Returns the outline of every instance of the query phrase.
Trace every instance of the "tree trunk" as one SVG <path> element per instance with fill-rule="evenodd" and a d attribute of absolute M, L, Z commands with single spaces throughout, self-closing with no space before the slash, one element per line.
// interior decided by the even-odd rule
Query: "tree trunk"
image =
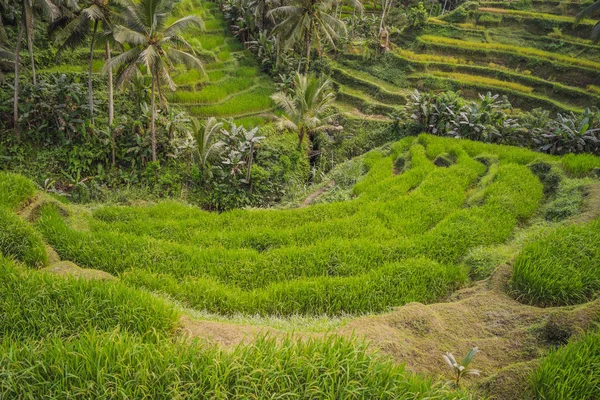
<path fill-rule="evenodd" d="M 22 21 L 19 27 L 19 29 L 15 53 L 14 80 L 14 100 L 13 119 L 13 124 L 18 142 L 20 138 L 19 115 L 19 75 L 20 55 L 21 45 L 23 37 L 24 26 L 24 22 Z"/>
<path fill-rule="evenodd" d="M 26 32 L 26 35 L 28 50 L 30 57 L 33 84 L 36 85 L 37 81 L 34 56 L 32 39 L 33 35 L 33 32 L 30 32 L 29 27 L 27 23 L 27 18 L 26 7 L 23 7 L 23 12 L 24 24 Z"/>
<path fill-rule="evenodd" d="M 253 144 L 251 144 L 250 147 L 250 151 L 248 161 L 248 167 L 247 171 L 246 180 L 249 184 L 250 183 L 251 175 L 251 170 L 253 159 Z"/>
<path fill-rule="evenodd" d="M 114 105 L 113 82 L 113 75 L 112 66 L 108 70 L 108 108 L 109 106 L 108 113 L 108 122 L 109 126 L 112 126 L 114 121 Z M 111 59 L 111 51 L 109 42 L 107 40 L 105 45 L 106 59 L 107 64 L 110 65 Z"/>
<path fill-rule="evenodd" d="M 94 105 L 93 96 L 93 85 L 92 81 L 93 73 L 93 65 L 94 51 L 95 41 L 98 25 L 98 20 L 94 21 L 94 25 L 91 39 L 90 48 L 89 68 L 88 73 L 88 85 L 89 107 L 90 119 L 92 126 L 94 123 L 94 114 L 93 109 Z"/>
<path fill-rule="evenodd" d="M 312 44 L 312 37 L 311 33 L 307 33 L 307 46 L 306 57 L 305 74 L 308 75 L 310 60 L 310 55 Z"/>
<path fill-rule="evenodd" d="M 151 132 L 152 154 L 152 161 L 155 162 L 157 161 L 156 148 L 156 143 L 155 120 L 155 115 L 156 111 L 155 100 L 155 94 L 156 80 L 155 75 L 156 74 L 152 73 L 151 96 L 151 117 L 150 128 Z"/>

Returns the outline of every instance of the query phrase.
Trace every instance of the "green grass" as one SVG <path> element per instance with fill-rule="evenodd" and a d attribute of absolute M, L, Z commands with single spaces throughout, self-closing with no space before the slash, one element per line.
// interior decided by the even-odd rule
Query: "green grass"
<path fill-rule="evenodd" d="M 273 339 L 260 339 L 255 344 L 227 351 L 192 343 L 161 341 L 154 343 L 143 342 L 133 336 L 120 333 L 84 333 L 80 338 L 67 340 L 51 339 L 38 343 L 23 343 L 0 342 L 0 390 L 5 398 L 31 398 L 158 399 L 191 398 L 199 399 L 260 398 L 298 398 L 467 399 L 466 393 L 451 391 L 435 384 L 429 379 L 407 373 L 403 367 L 369 354 L 366 344 L 355 344 L 345 339 L 333 338 L 296 342 L 290 339 L 279 342 Z"/>
<path fill-rule="evenodd" d="M 520 54 L 548 59 L 564 63 L 596 70 L 600 69 L 600 63 L 580 58 L 577 58 L 529 47 L 525 47 L 496 43 L 489 43 L 470 41 L 455 39 L 439 36 L 427 35 L 419 36 L 419 41 L 427 43 L 447 45 L 459 48 L 463 48 L 471 50 L 476 49 L 485 50 L 489 50 Z"/>
<path fill-rule="evenodd" d="M 204 104 L 217 103 L 231 96 L 236 98 L 241 95 L 236 92 L 240 92 L 246 90 L 252 86 L 254 82 L 250 79 L 246 78 L 231 78 L 215 84 L 210 84 L 198 91 L 194 92 L 183 91 L 179 90 L 170 94 L 170 101 L 175 103 L 196 104 Z"/>
<path fill-rule="evenodd" d="M 553 351 L 543 359 L 539 366 L 532 375 L 531 382 L 532 391 L 535 398 L 544 399 L 561 399 L 584 400 L 597 398 L 600 386 L 600 332 L 596 330 L 590 332 L 575 340 L 570 341 L 566 346 Z"/>
<path fill-rule="evenodd" d="M 172 305 L 158 299 L 147 293 L 130 288 L 121 283 L 90 281 L 70 279 L 36 271 L 22 269 L 9 260 L 0 257 L 0 341 L 37 340 L 48 337 L 68 338 L 89 330 L 111 331 L 117 328 L 124 332 L 128 332 L 143 336 L 155 333 L 165 335 L 173 332 L 177 322 L 178 314 Z"/>
<path fill-rule="evenodd" d="M 497 8 L 480 7 L 478 10 L 480 12 L 486 12 L 498 14 L 505 14 L 538 19 L 553 21 L 570 23 L 575 24 L 575 18 L 571 16 L 566 16 L 543 13 L 538 12 L 517 10 Z M 580 22 L 581 24 L 593 26 L 597 22 L 591 19 L 585 19 Z"/>
<path fill-rule="evenodd" d="M 217 215 L 170 202 L 144 207 L 101 207 L 88 218 L 89 232 L 74 230 L 53 207 L 44 208 L 37 227 L 63 258 L 76 261 L 80 265 L 103 270 L 120 276 L 129 284 L 168 294 L 186 306 L 222 314 L 301 315 L 341 315 L 380 311 L 412 301 L 432 303 L 464 283 L 467 272 L 459 262 L 472 248 L 504 243 L 511 235 L 518 223 L 523 223 L 539 209 L 543 194 L 542 184 L 525 165 L 539 155 L 523 149 L 501 152 L 505 148 L 484 145 L 477 150 L 469 149 L 470 142 L 422 135 L 418 140 L 408 138 L 393 145 L 388 153 L 374 151 L 364 156 L 364 168 L 369 171 L 354 186 L 354 199 L 344 202 L 325 203 L 297 210 L 238 210 Z M 479 153 L 498 153 L 499 165 L 493 171 L 471 157 Z M 447 168 L 437 167 L 430 161 L 441 153 L 449 153 L 457 162 Z M 398 157 L 404 158 L 404 173 L 394 174 L 394 165 Z M 478 200 L 467 202 L 475 186 Z"/>
<path fill-rule="evenodd" d="M 515 261 L 513 269 L 512 288 L 519 299 L 528 303 L 543 306 L 551 306 L 577 304 L 589 301 L 600 293 L 600 248 L 598 244 L 600 240 L 600 219 L 583 225 L 578 225 L 559 228 L 550 235 L 525 247 Z"/>
<path fill-rule="evenodd" d="M 45 266 L 48 262 L 45 247 L 40 234 L 18 216 L 7 209 L 0 207 L 0 255 L 16 259 L 33 268 Z"/>
<path fill-rule="evenodd" d="M 35 186 L 33 182 L 20 175 L 12 174 L 13 173 L 0 172 L 0 207 L 6 207 L 12 209 L 16 209 L 35 194 L 36 190 Z"/>
<path fill-rule="evenodd" d="M 218 118 L 231 117 L 240 117 L 259 112 L 269 112 L 273 107 L 273 103 L 270 96 L 274 91 L 269 87 L 258 87 L 247 92 L 236 95 L 220 104 L 205 106 L 189 106 L 188 109 L 192 115 L 203 118 L 207 118 L 213 116 Z"/>

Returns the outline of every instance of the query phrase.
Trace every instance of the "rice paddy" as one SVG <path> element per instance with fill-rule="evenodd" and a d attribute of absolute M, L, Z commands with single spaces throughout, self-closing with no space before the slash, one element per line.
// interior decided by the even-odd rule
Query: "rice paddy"
<path fill-rule="evenodd" d="M 457 10 L 438 17 L 430 17 L 423 30 L 392 35 L 390 47 L 383 61 L 373 62 L 357 43 L 343 55 L 337 56 L 332 78 L 340 84 L 339 108 L 347 112 L 348 107 L 370 114 L 389 115 L 398 104 L 394 97 L 374 95 L 374 88 L 390 85 L 386 91 L 400 93 L 415 88 L 425 91 L 461 91 L 464 96 L 473 98 L 490 90 L 507 97 L 515 107 L 526 110 L 539 107 L 562 113 L 569 111 L 577 113 L 600 104 L 600 99 L 594 85 L 600 78 L 599 47 L 586 38 L 596 21 L 588 19 L 575 24 L 575 15 L 582 6 L 578 3 L 559 3 L 533 2 L 529 5 L 515 5 L 509 2 L 484 2 L 469 12 Z M 383 62 L 387 68 L 380 68 Z"/>
<path fill-rule="evenodd" d="M 348 397 L 465 399 L 477 397 L 478 390 L 501 390 L 495 374 L 499 360 L 487 361 L 486 378 L 458 390 L 433 376 L 414 374 L 422 369 L 406 358 L 399 364 L 377 353 L 358 336 L 334 333 L 348 331 L 369 333 L 358 321 L 376 321 L 375 313 L 409 312 L 417 305 L 439 307 L 459 289 L 471 285 L 472 280 L 496 279 L 498 265 L 514 260 L 507 293 L 493 292 L 517 312 L 526 302 L 540 306 L 582 304 L 567 321 L 593 327 L 595 300 L 600 291 L 596 272 L 598 217 L 582 189 L 598 183 L 592 177 L 600 159 L 586 155 L 554 157 L 519 148 L 422 135 L 407 138 L 367 153 L 332 172 L 337 181 L 351 189 L 350 200 L 321 202 L 304 208 L 239 210 L 215 214 L 173 201 L 127 206 L 65 206 L 36 191 L 29 181 L 15 174 L 0 174 L 2 191 L 0 281 L 4 295 L 0 300 L 0 389 L 7 398 L 33 397 L 166 398 L 194 396 L 202 398 L 262 397 L 279 392 L 310 398 Z M 585 358 L 593 351 L 593 339 L 574 337 L 570 345 L 550 355 L 520 383 L 535 393 L 547 393 L 546 383 L 563 356 L 572 350 Z M 204 322 L 224 325 L 221 329 L 262 333 L 230 351 L 181 334 Z M 113 279 L 90 280 L 76 269 L 72 276 L 56 275 L 56 259 L 68 260 L 83 268 L 111 274 Z M 539 175 L 541 163 L 559 172 L 559 186 Z M 587 393 L 593 383 L 563 385 L 555 390 Z M 410 325 L 418 348 L 429 328 Z M 534 320 L 544 324 L 546 310 L 532 309 Z M 300 337 L 269 325 L 298 327 Z M 579 380 L 575 365 L 564 379 Z M 586 214 L 589 222 L 571 222 Z M 23 219 L 25 207 L 36 209 Z M 436 361 L 424 369 L 438 371 Z M 380 337 L 375 348 L 386 349 Z M 535 348 L 546 349 L 542 338 Z M 394 357 L 394 347 L 383 352 Z M 511 360 L 519 360 L 519 353 L 511 354 Z"/>

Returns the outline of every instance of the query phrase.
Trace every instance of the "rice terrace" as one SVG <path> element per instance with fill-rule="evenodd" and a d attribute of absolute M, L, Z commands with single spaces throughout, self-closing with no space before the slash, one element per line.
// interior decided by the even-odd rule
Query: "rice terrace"
<path fill-rule="evenodd" d="M 0 0 L 0 399 L 403 399 L 600 400 L 600 2 L 592 0 L 347 0 Z"/>

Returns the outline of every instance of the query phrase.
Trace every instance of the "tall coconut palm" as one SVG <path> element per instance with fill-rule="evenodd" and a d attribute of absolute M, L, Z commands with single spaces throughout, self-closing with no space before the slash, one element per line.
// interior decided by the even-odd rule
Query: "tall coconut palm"
<path fill-rule="evenodd" d="M 150 126 L 152 142 L 152 155 L 153 161 L 157 161 L 155 124 L 156 114 L 156 89 L 160 94 L 162 84 L 166 83 L 171 90 L 175 90 L 176 86 L 169 74 L 175 64 L 183 64 L 189 68 L 196 68 L 203 70 L 201 61 L 196 57 L 193 49 L 179 34 L 193 27 L 203 28 L 202 21 L 196 16 L 187 16 L 180 19 L 167 26 L 166 22 L 172 11 L 175 0 L 142 0 L 138 2 L 128 1 L 122 16 L 122 24 L 114 27 L 114 36 L 117 41 L 123 44 L 127 44 L 129 49 L 114 58 L 104 66 L 106 71 L 111 68 L 119 69 L 117 84 L 120 88 L 135 76 L 138 69 L 143 68 L 145 72 L 151 76 L 151 119 Z"/>
<path fill-rule="evenodd" d="M 302 75 L 297 73 L 294 79 L 294 85 L 293 89 L 289 95 L 283 92 L 272 95 L 272 98 L 277 105 L 283 109 L 284 113 L 282 117 L 278 118 L 280 128 L 287 128 L 297 133 L 299 141 L 299 147 L 301 147 L 304 139 L 307 135 L 311 140 L 316 132 L 329 128 L 335 128 L 323 117 L 325 112 L 335 99 L 335 94 L 331 87 L 331 82 L 328 80 L 319 79 L 312 75 Z"/>
<path fill-rule="evenodd" d="M 315 38 L 319 50 L 323 39 L 327 42 L 335 49 L 335 41 L 342 33 L 346 34 L 346 25 L 332 13 L 332 9 L 335 4 L 335 0 L 291 0 L 289 5 L 282 5 L 270 11 L 268 15 L 272 15 L 279 21 L 273 31 L 276 34 L 281 33 L 284 38 L 282 45 L 285 49 L 299 42 L 304 48 L 306 56 L 305 73 L 308 73 L 310 61 L 310 54 Z"/>
<path fill-rule="evenodd" d="M 600 1 L 596 1 L 596 2 L 590 5 L 581 11 L 577 16 L 576 22 L 580 22 L 583 19 L 587 17 L 592 17 L 596 14 L 600 12 Z M 600 20 L 595 25 L 592 30 L 592 39 L 596 44 L 600 39 Z"/>
<path fill-rule="evenodd" d="M 99 38 L 97 34 L 100 30 L 103 34 L 99 37 L 104 41 L 106 61 L 110 61 L 111 55 L 110 41 L 112 30 L 112 26 L 118 18 L 121 3 L 117 0 L 90 0 L 85 7 L 77 11 L 65 27 L 61 29 L 57 36 L 57 42 L 61 43 L 61 48 L 71 47 L 75 47 L 80 45 L 90 37 L 90 52 L 88 70 L 88 98 L 90 117 L 91 122 L 94 122 L 93 72 L 94 50 Z M 109 119 L 109 125 L 112 125 L 114 117 L 114 107 L 112 73 L 112 69 L 108 69 Z"/>
<path fill-rule="evenodd" d="M 33 48 L 33 42 L 35 18 L 38 16 L 47 18 L 52 21 L 60 16 L 60 9 L 50 0 L 20 0 L 19 5 L 21 15 L 15 52 L 14 67 L 14 74 L 13 123 L 18 141 L 20 138 L 20 131 L 18 121 L 18 107 L 20 52 L 24 34 L 26 39 L 31 63 L 33 84 L 37 84 Z"/>

